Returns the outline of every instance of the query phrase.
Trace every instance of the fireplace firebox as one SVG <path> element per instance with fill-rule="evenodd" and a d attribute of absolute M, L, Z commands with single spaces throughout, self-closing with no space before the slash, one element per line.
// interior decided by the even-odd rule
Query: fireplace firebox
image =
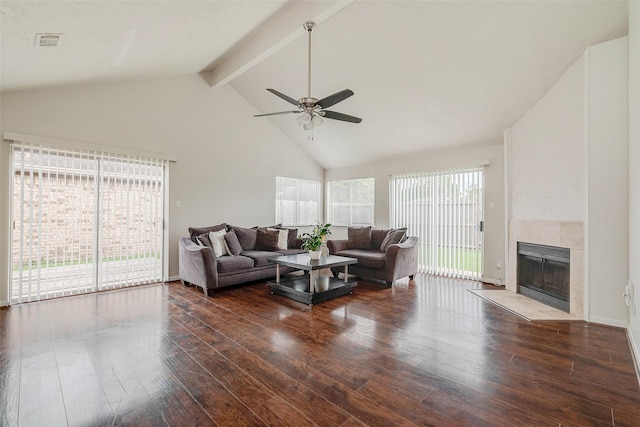
<path fill-rule="evenodd" d="M 570 249 L 522 242 L 518 242 L 517 247 L 518 254 L 517 267 L 517 285 L 519 293 L 535 300 L 569 313 L 570 309 Z"/>

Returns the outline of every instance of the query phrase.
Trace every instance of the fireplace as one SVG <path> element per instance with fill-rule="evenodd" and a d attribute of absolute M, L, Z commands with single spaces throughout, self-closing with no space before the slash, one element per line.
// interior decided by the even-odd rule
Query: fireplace
<path fill-rule="evenodd" d="M 517 289 L 519 293 L 535 300 L 569 313 L 570 309 L 570 249 L 522 242 L 517 242 L 517 249 L 518 254 L 517 263 Z"/>

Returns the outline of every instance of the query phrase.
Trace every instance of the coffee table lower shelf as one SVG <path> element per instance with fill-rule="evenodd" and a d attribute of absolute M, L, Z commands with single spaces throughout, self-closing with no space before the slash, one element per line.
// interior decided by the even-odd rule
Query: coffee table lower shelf
<path fill-rule="evenodd" d="M 284 296 L 293 300 L 306 304 L 312 305 L 329 300 L 334 298 L 352 293 L 352 289 L 357 286 L 357 282 L 348 282 L 327 276 L 319 276 L 315 278 L 315 287 L 313 295 L 310 291 L 310 285 L 309 274 L 299 277 L 284 278 L 278 283 L 274 281 L 268 281 L 267 284 L 271 289 L 271 293 Z"/>

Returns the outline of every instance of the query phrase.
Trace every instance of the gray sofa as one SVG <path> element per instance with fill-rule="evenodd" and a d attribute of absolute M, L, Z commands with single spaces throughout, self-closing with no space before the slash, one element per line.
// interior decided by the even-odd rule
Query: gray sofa
<path fill-rule="evenodd" d="M 407 276 L 412 280 L 418 269 L 418 237 L 406 236 L 406 229 L 373 229 L 369 227 L 354 228 L 350 226 L 347 239 L 332 239 L 327 241 L 327 245 L 331 254 L 359 259 L 357 263 L 349 266 L 349 273 L 362 278 L 384 281 L 388 287 L 391 287 L 394 281 Z M 336 278 L 343 269 L 332 269 L 333 274 Z"/>
<path fill-rule="evenodd" d="M 268 262 L 268 258 L 306 252 L 300 249 L 301 241 L 297 237 L 297 229 L 286 229 L 281 226 L 243 228 L 224 224 L 214 226 L 198 228 L 189 227 L 190 237 L 179 238 L 179 277 L 185 285 L 192 284 L 201 287 L 207 297 L 210 290 L 253 281 L 274 278 L 276 274 L 276 265 Z M 224 234 L 224 246 L 227 253 L 223 255 L 216 255 L 216 250 L 220 249 L 210 239 L 211 233 Z M 291 272 L 295 269 L 280 266 L 281 275 Z M 282 240 L 283 235 L 272 230 L 285 230 L 286 244 Z"/>

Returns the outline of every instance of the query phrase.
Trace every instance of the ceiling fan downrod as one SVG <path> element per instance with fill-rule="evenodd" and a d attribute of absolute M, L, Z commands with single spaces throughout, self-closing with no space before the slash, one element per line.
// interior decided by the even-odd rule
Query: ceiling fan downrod
<path fill-rule="evenodd" d="M 308 94 L 307 98 L 311 98 L 311 33 L 315 27 L 315 23 L 311 21 L 308 21 L 303 24 L 303 28 L 307 31 L 308 35 Z"/>

